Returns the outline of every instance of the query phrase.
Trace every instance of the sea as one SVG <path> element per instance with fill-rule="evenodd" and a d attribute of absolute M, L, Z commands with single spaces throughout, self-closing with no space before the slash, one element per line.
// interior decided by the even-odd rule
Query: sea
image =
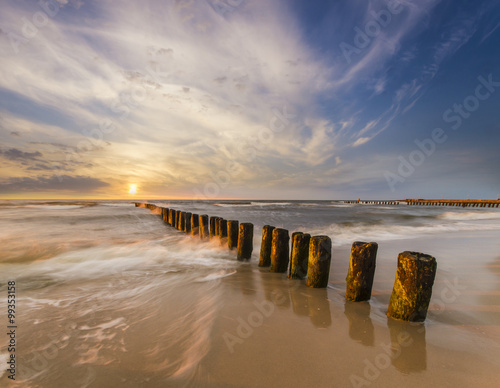
<path fill-rule="evenodd" d="M 341 201 L 181 200 L 133 200 L 165 207 L 254 224 L 254 249 L 250 262 L 237 262 L 235 253 L 215 239 L 207 242 L 166 225 L 157 212 L 135 207 L 131 200 L 0 200 L 0 322 L 7 335 L 0 336 L 0 386 L 45 387 L 296 387 L 416 386 L 497 387 L 500 380 L 500 209 L 390 205 L 346 204 Z M 330 237 L 333 245 L 329 284 L 326 289 L 309 289 L 303 280 L 293 280 L 257 266 L 263 225 Z M 398 253 L 409 250 L 436 256 L 438 268 L 427 320 L 421 324 L 405 325 L 385 317 L 395 275 Z M 371 301 L 357 304 L 345 301 L 345 283 L 351 246 L 354 241 L 378 242 L 379 248 Z"/>

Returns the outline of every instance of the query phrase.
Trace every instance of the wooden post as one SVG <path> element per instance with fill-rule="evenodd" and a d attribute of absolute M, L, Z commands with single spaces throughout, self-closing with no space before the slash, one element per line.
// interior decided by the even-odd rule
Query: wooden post
<path fill-rule="evenodd" d="M 179 211 L 178 210 L 174 210 L 173 217 L 174 217 L 173 222 L 173 227 L 177 229 L 178 227 L 178 217 L 179 219 L 178 215 Z"/>
<path fill-rule="evenodd" d="M 184 213 L 184 232 L 187 234 L 191 234 L 191 219 L 192 213 L 188 212 Z"/>
<path fill-rule="evenodd" d="M 178 229 L 182 231 L 184 230 L 185 221 L 185 217 L 184 216 L 185 212 L 184 211 L 180 211 L 179 214 L 179 218 Z"/>
<path fill-rule="evenodd" d="M 307 286 L 315 288 L 323 288 L 327 287 L 328 283 L 331 258 L 331 252 L 332 246 L 331 239 L 327 236 L 312 236 L 309 245 L 308 266 L 308 270 L 306 284 Z"/>
<path fill-rule="evenodd" d="M 228 237 L 227 220 L 223 219 L 224 218 L 219 218 L 218 222 L 219 224 L 218 230 L 219 234 L 218 233 L 220 240 L 220 245 L 222 246 L 227 245 Z"/>
<path fill-rule="evenodd" d="M 354 242 L 352 245 L 349 269 L 346 281 L 347 283 L 345 296 L 347 300 L 354 301 L 366 301 L 371 298 L 371 294 L 376 264 L 376 257 L 378 248 L 378 244 L 373 242 L 369 243 L 363 242 Z"/>
<path fill-rule="evenodd" d="M 292 244 L 290 260 L 290 265 L 288 275 L 289 279 L 298 279 L 305 278 L 307 273 L 308 259 L 309 248 L 310 238 L 311 238 L 310 234 L 305 234 L 301 232 L 296 232 L 292 234 Z"/>
<path fill-rule="evenodd" d="M 231 250 L 237 248 L 238 242 L 238 234 L 239 222 L 235 220 L 231 220 L 227 221 L 228 242 L 228 248 Z"/>
<path fill-rule="evenodd" d="M 272 238 L 272 234 L 275 227 L 268 225 L 264 225 L 262 232 L 262 241 L 261 246 L 259 263 L 259 267 L 269 267 L 271 264 L 271 258 Z"/>
<path fill-rule="evenodd" d="M 280 228 L 276 228 L 273 230 L 272 237 L 271 262 L 270 272 L 283 273 L 287 271 L 289 258 L 289 234 L 288 230 Z"/>
<path fill-rule="evenodd" d="M 172 226 L 174 226 L 175 221 L 173 220 L 175 220 L 175 216 L 176 212 L 174 209 L 170 209 L 169 212 L 169 224 Z"/>
<path fill-rule="evenodd" d="M 406 321 L 421 322 L 425 320 L 432 293 L 432 287 L 434 283 L 437 266 L 436 259 L 432 256 L 417 252 L 404 251 L 398 255 L 398 263 L 395 281 L 388 308 L 387 315 L 392 318 Z"/>
<path fill-rule="evenodd" d="M 199 218 L 199 233 L 200 239 L 205 240 L 209 239 L 209 220 L 208 215 L 200 215 Z"/>
<path fill-rule="evenodd" d="M 253 249 L 253 229 L 254 227 L 252 223 L 241 223 L 239 226 L 239 230 L 237 250 L 237 260 L 241 261 L 246 260 L 250 260 Z"/>
<path fill-rule="evenodd" d="M 209 220 L 210 226 L 209 235 L 210 239 L 214 237 L 216 234 L 215 235 L 216 229 L 216 221 L 217 217 L 213 216 L 211 216 Z"/>
<path fill-rule="evenodd" d="M 214 237 L 218 237 L 219 235 L 219 230 L 220 222 L 221 218 L 219 217 L 215 217 L 214 225 L 215 227 L 214 233 Z"/>
<path fill-rule="evenodd" d="M 197 214 L 192 214 L 191 217 L 191 234 L 194 236 L 198 235 L 199 231 L 199 215 Z"/>

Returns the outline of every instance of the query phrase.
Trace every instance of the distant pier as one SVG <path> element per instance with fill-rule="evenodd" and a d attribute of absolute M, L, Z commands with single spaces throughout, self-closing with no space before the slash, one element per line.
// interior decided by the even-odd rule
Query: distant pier
<path fill-rule="evenodd" d="M 477 200 L 473 199 L 461 200 L 452 200 L 442 199 L 438 200 L 428 199 L 416 199 L 394 200 L 359 200 L 346 200 L 342 203 L 350 204 L 395 205 L 404 204 L 414 206 L 441 206 L 464 207 L 494 207 L 498 208 L 500 204 L 500 200 Z"/>

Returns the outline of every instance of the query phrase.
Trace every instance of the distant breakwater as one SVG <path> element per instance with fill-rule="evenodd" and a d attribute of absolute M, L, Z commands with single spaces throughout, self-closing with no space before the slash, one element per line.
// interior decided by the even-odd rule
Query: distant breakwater
<path fill-rule="evenodd" d="M 344 200 L 343 203 L 348 204 L 357 204 L 380 205 L 399 205 L 404 204 L 412 206 L 441 206 L 464 207 L 494 207 L 498 208 L 500 204 L 500 199 L 494 200 L 452 200 L 442 199 L 438 200 L 418 199 L 392 200 L 359 200 Z"/>
<path fill-rule="evenodd" d="M 269 267 L 269 272 L 280 273 L 288 273 L 288 279 L 305 279 L 307 287 L 318 288 L 327 288 L 332 254 L 332 242 L 329 236 L 314 236 L 301 232 L 294 232 L 290 238 L 288 230 L 264 224 L 258 267 Z M 426 318 L 437 268 L 436 258 L 420 252 L 404 251 L 398 255 L 396 277 L 387 312 L 388 317 L 404 321 L 423 322 Z M 250 223 L 241 223 L 236 220 L 227 220 L 216 216 L 200 215 L 189 212 L 163 207 L 148 203 L 135 202 L 135 207 L 149 209 L 159 214 L 166 224 L 202 241 L 217 239 L 221 245 L 231 250 L 236 249 L 236 258 L 240 261 L 249 261 L 252 255 L 254 226 Z M 371 297 L 378 246 L 376 242 L 361 242 L 357 241 L 352 244 L 349 268 L 346 280 L 346 299 L 353 302 L 368 301 Z M 401 201 L 386 201 L 394 204 Z M 351 203 L 362 203 L 358 200 Z"/>

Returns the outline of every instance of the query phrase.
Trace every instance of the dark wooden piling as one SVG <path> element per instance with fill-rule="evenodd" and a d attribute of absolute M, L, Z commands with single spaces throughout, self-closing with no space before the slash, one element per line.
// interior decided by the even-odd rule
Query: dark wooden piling
<path fill-rule="evenodd" d="M 181 226 L 181 219 L 182 213 L 179 209 L 176 213 L 176 228 L 179 230 Z"/>
<path fill-rule="evenodd" d="M 228 220 L 227 223 L 228 244 L 228 248 L 231 250 L 237 248 L 238 242 L 238 236 L 239 222 L 236 220 Z"/>
<path fill-rule="evenodd" d="M 292 234 L 292 244 L 289 269 L 288 276 L 291 279 L 301 279 L 306 277 L 307 271 L 309 248 L 310 238 L 311 238 L 310 234 L 306 234 L 301 232 L 296 232 Z"/>
<path fill-rule="evenodd" d="M 216 221 L 218 217 L 212 216 L 211 216 L 209 220 L 209 227 L 210 225 L 209 231 L 209 235 L 210 239 L 216 236 Z"/>
<path fill-rule="evenodd" d="M 209 239 L 209 219 L 208 215 L 200 215 L 199 218 L 199 233 L 200 239 L 205 240 Z"/>
<path fill-rule="evenodd" d="M 365 301 L 371 299 L 371 294 L 376 264 L 376 257 L 378 248 L 378 244 L 373 242 L 369 243 L 365 242 L 354 242 L 352 245 L 348 274 L 346 280 L 346 292 L 345 296 L 347 300 L 354 301 Z"/>
<path fill-rule="evenodd" d="M 181 211 L 179 215 L 179 222 L 178 226 L 180 231 L 184 231 L 185 225 L 185 212 Z"/>
<path fill-rule="evenodd" d="M 259 267 L 269 267 L 271 264 L 271 258 L 272 238 L 272 234 L 275 227 L 268 225 L 264 225 L 262 232 L 262 239 L 260 252 Z"/>
<path fill-rule="evenodd" d="M 191 217 L 191 233 L 194 237 L 195 236 L 199 234 L 199 215 L 197 214 L 192 214 Z"/>
<path fill-rule="evenodd" d="M 218 235 L 220 240 L 220 244 L 221 246 L 225 246 L 227 245 L 228 237 L 227 220 L 223 219 L 224 218 L 219 218 L 218 223 L 219 224 L 218 229 Z"/>
<path fill-rule="evenodd" d="M 417 322 L 422 322 L 425 320 L 432 293 L 432 288 L 434 281 L 437 267 L 437 263 L 435 258 L 429 255 L 417 252 L 404 251 L 398 255 L 398 261 L 396 277 L 388 308 L 387 315 L 392 318 L 406 321 Z"/>
<path fill-rule="evenodd" d="M 190 212 L 185 212 L 184 215 L 184 232 L 187 234 L 191 234 L 191 219 L 192 213 Z"/>
<path fill-rule="evenodd" d="M 325 288 L 328 284 L 331 256 L 332 245 L 331 240 L 328 236 L 314 236 L 310 238 L 308 261 L 308 268 L 306 284 L 307 286 L 315 288 Z"/>
<path fill-rule="evenodd" d="M 174 210 L 173 217 L 173 227 L 177 229 L 178 227 L 179 212 L 178 210 Z"/>
<path fill-rule="evenodd" d="M 287 271 L 289 258 L 289 234 L 288 230 L 280 228 L 275 228 L 272 233 L 271 263 L 270 272 L 283 273 Z"/>
<path fill-rule="evenodd" d="M 241 223 L 239 226 L 239 231 L 237 249 L 237 260 L 241 261 L 246 260 L 250 260 L 253 249 L 253 231 L 254 227 L 252 223 Z"/>
<path fill-rule="evenodd" d="M 221 218 L 219 217 L 215 217 L 214 226 L 215 228 L 214 233 L 214 237 L 219 237 L 220 222 Z"/>
<path fill-rule="evenodd" d="M 170 209 L 169 212 L 169 223 L 172 227 L 175 226 L 175 221 L 176 211 L 174 209 Z"/>

